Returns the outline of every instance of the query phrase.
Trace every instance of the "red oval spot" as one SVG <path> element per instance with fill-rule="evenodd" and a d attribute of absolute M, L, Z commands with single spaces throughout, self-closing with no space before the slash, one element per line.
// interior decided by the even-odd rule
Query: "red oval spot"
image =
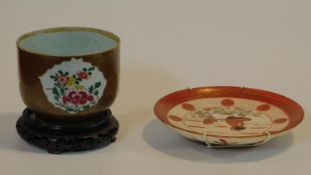
<path fill-rule="evenodd" d="M 256 110 L 257 109 L 259 111 L 267 111 L 272 107 L 268 104 L 264 104 L 257 106 Z"/>
<path fill-rule="evenodd" d="M 285 118 L 280 118 L 273 121 L 275 124 L 280 124 L 285 122 L 289 119 Z"/>
<path fill-rule="evenodd" d="M 193 105 L 189 104 L 182 104 L 182 108 L 186 110 L 191 111 L 195 110 L 195 107 Z"/>
<path fill-rule="evenodd" d="M 221 101 L 221 104 L 225 106 L 233 106 L 234 105 L 234 101 L 230 99 L 225 99 Z"/>
<path fill-rule="evenodd" d="M 169 118 L 175 121 L 178 121 L 176 122 L 182 121 L 182 118 L 174 115 L 169 115 Z"/>
<path fill-rule="evenodd" d="M 207 118 L 203 120 L 203 123 L 206 124 L 212 124 L 217 121 L 217 120 L 211 117 L 209 118 Z"/>

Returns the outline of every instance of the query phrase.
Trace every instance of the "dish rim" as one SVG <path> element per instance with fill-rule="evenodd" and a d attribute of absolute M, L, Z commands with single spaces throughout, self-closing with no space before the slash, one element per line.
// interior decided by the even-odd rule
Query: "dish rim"
<path fill-rule="evenodd" d="M 243 87 L 233 86 L 203 86 L 189 89 L 185 89 L 173 92 L 164 96 L 157 101 L 154 106 L 154 112 L 158 119 L 159 119 L 164 123 L 176 129 L 181 130 L 184 132 L 188 132 L 194 134 L 203 135 L 205 134 L 183 128 L 178 127 L 170 123 L 167 117 L 169 110 L 175 106 L 184 102 L 196 99 L 216 97 L 230 98 L 239 98 L 255 100 L 271 104 L 276 106 L 285 112 L 289 118 L 289 124 L 283 129 L 279 131 L 268 131 L 272 136 L 276 136 L 291 130 L 302 122 L 304 118 L 304 111 L 302 107 L 298 103 L 291 99 L 283 95 L 269 91 L 260 89 Z M 226 138 L 254 138 L 264 136 L 267 134 L 263 132 L 263 134 L 247 136 L 220 136 Z M 221 137 L 216 135 L 207 135 L 214 137 Z M 171 101 L 175 102 L 170 104 Z"/>

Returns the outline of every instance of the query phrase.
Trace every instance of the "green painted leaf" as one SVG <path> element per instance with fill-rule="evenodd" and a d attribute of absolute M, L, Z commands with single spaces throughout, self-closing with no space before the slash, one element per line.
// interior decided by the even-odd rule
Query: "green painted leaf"
<path fill-rule="evenodd" d="M 82 107 L 85 111 L 86 110 L 90 108 L 90 105 L 87 105 Z"/>
<path fill-rule="evenodd" d="M 70 74 L 67 72 L 65 72 L 64 75 L 67 76 Z"/>
<path fill-rule="evenodd" d="M 76 75 L 74 73 L 73 78 L 76 78 Z"/>
<path fill-rule="evenodd" d="M 52 88 L 52 93 L 57 96 L 59 96 L 60 95 L 58 89 L 55 87 Z"/>
<path fill-rule="evenodd" d="M 98 96 L 99 92 L 96 90 L 94 93 L 94 95 Z"/>
<path fill-rule="evenodd" d="M 61 70 L 57 71 L 62 75 L 63 75 L 63 71 Z"/>
<path fill-rule="evenodd" d="M 89 75 L 92 75 L 92 72 L 88 72 Z"/>
<path fill-rule="evenodd" d="M 67 106 L 65 110 L 68 112 L 73 112 L 75 110 L 72 108 L 68 107 Z"/>
<path fill-rule="evenodd" d="M 95 85 L 95 89 L 101 86 L 101 82 L 96 82 Z"/>
<path fill-rule="evenodd" d="M 88 92 L 92 94 L 94 89 L 94 87 L 95 86 L 91 85 L 88 90 L 90 91 Z"/>
<path fill-rule="evenodd" d="M 59 96 L 55 95 L 54 98 L 56 101 L 59 101 Z"/>
<path fill-rule="evenodd" d="M 55 79 L 56 77 L 52 75 L 50 75 L 51 80 L 52 79 Z"/>
<path fill-rule="evenodd" d="M 92 67 L 91 67 L 87 70 L 90 71 L 92 71 L 96 68 Z"/>

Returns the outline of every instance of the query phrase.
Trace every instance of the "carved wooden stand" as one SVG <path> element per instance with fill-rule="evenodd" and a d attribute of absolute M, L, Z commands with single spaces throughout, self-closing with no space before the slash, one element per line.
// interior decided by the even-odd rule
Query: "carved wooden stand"
<path fill-rule="evenodd" d="M 118 122 L 112 114 L 110 110 L 104 112 L 95 120 L 90 121 L 78 124 L 57 124 L 43 121 L 36 117 L 35 113 L 31 109 L 26 108 L 23 112 L 21 117 L 17 120 L 16 127 L 19 135 L 25 140 L 30 143 L 45 149 L 50 153 L 54 153 L 56 154 L 65 152 L 80 151 L 93 149 L 106 146 L 115 141 L 119 126 Z"/>

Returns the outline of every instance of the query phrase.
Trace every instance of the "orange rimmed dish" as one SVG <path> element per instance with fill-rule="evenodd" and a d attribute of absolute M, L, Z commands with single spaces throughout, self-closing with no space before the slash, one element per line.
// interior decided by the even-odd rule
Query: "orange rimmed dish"
<path fill-rule="evenodd" d="M 170 128 L 179 134 L 187 138 L 205 143 L 210 147 L 230 147 L 253 146 L 264 143 L 270 139 L 285 133 L 295 127 L 303 120 L 304 112 L 301 106 L 294 101 L 284 96 L 268 91 L 250 88 L 226 86 L 217 86 L 213 87 L 202 87 L 177 91 L 161 98 L 154 106 L 154 111 L 157 117 Z"/>

